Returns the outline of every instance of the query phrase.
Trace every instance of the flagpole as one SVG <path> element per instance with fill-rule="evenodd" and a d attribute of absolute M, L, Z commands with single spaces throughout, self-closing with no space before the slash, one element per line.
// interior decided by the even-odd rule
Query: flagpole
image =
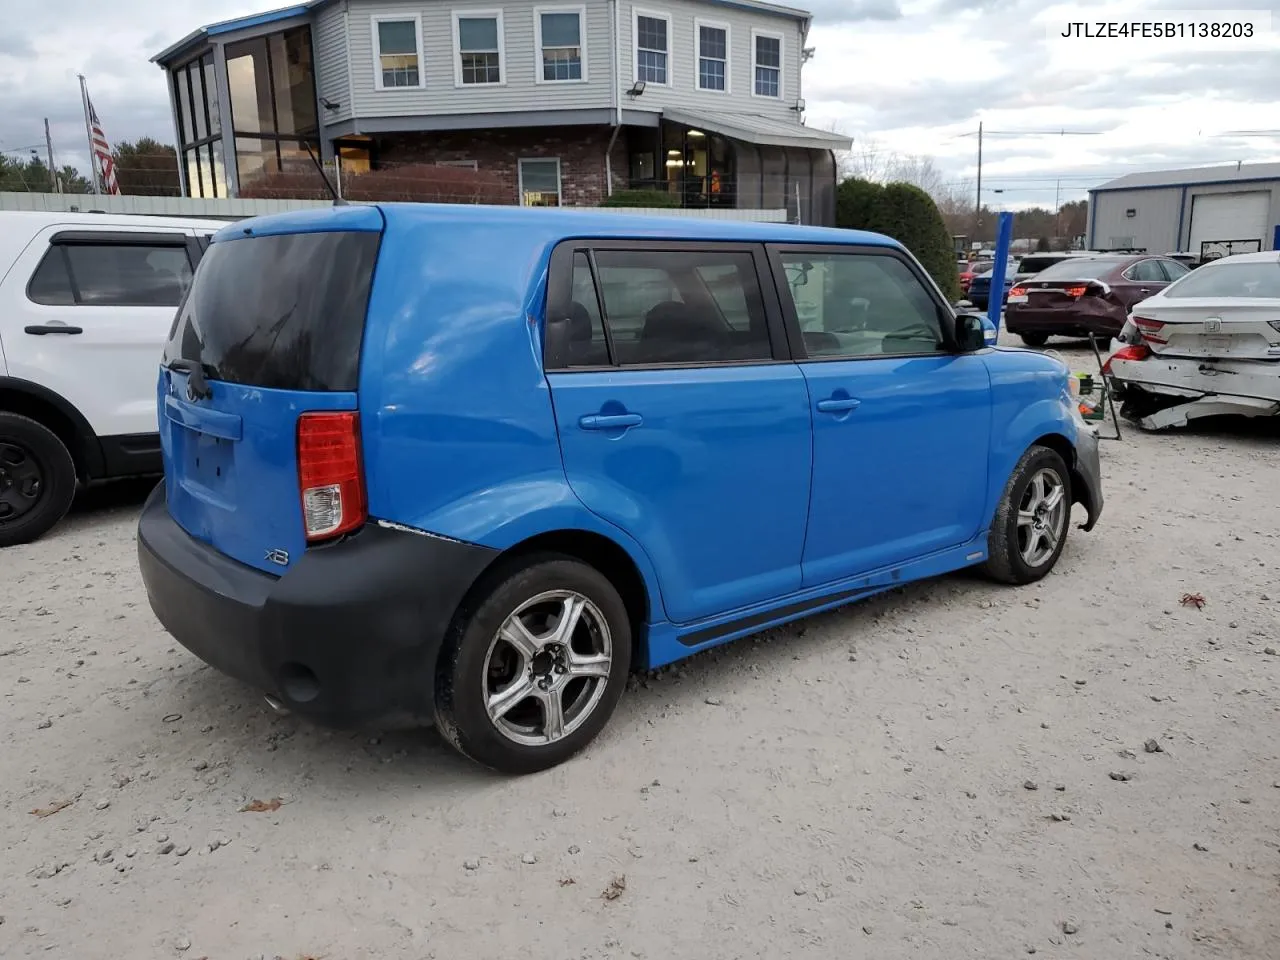
<path fill-rule="evenodd" d="M 94 195 L 99 197 L 101 193 L 99 179 L 95 157 L 96 157 L 91 129 L 89 110 L 89 104 L 85 76 L 77 73 L 80 85 L 82 98 L 82 106 L 84 114 L 87 141 L 89 152 L 90 170 Z"/>

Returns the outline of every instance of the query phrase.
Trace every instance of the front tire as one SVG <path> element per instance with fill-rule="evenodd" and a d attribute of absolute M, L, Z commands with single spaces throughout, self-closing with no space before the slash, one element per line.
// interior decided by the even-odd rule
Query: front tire
<path fill-rule="evenodd" d="M 996 511 L 988 538 L 988 559 L 983 567 L 990 578 L 1017 586 L 1040 580 L 1054 567 L 1065 545 L 1070 519 L 1072 499 L 1070 473 L 1061 456 L 1054 450 L 1038 445 L 1029 448 L 1015 467 Z"/>
<path fill-rule="evenodd" d="M 1044 333 L 1036 332 L 1018 334 L 1025 345 L 1038 348 L 1046 345 L 1048 340 L 1048 335 Z"/>
<path fill-rule="evenodd" d="M 36 421 L 14 413 L 0 412 L 0 548 L 31 542 L 42 536 L 65 516 L 73 502 L 76 486 L 76 475 L 74 462 L 67 448 L 54 433 Z"/>
<path fill-rule="evenodd" d="M 489 578 L 478 599 L 462 608 L 444 645 L 436 674 L 435 719 L 441 734 L 462 754 L 504 773 L 525 774 L 555 766 L 581 750 L 603 729 L 618 703 L 630 668 L 632 640 L 630 618 L 617 590 L 597 569 L 565 556 L 548 554 L 526 559 L 520 566 L 502 568 Z"/>

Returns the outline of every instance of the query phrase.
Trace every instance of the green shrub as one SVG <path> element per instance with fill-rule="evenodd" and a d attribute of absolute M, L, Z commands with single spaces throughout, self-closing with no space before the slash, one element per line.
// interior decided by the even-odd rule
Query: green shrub
<path fill-rule="evenodd" d="M 844 228 L 868 230 L 889 236 L 903 244 L 923 265 L 949 300 L 953 301 L 960 296 L 959 280 L 953 241 L 941 214 L 933 200 L 919 187 L 906 183 L 879 184 L 851 177 L 840 184 L 837 193 L 837 225 Z"/>
<path fill-rule="evenodd" d="M 676 208 L 680 205 L 678 196 L 664 191 L 653 189 L 616 190 L 613 195 L 602 200 L 599 206 L 604 207 L 670 208 Z"/>

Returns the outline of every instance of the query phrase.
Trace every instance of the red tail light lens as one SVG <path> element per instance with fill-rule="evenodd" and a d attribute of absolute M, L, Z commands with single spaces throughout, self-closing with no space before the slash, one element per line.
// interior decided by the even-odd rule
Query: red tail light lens
<path fill-rule="evenodd" d="M 1165 323 L 1147 318 L 1140 317 L 1135 315 L 1131 319 L 1145 340 L 1158 344 L 1167 344 L 1168 340 L 1162 333 Z"/>
<path fill-rule="evenodd" d="M 1111 375 L 1111 364 L 1116 360 L 1127 361 L 1141 361 L 1150 356 L 1151 350 L 1144 344 L 1138 345 L 1125 345 L 1120 348 L 1103 363 L 1102 370 L 1103 375 Z"/>
<path fill-rule="evenodd" d="M 307 541 L 314 541 L 339 536 L 359 527 L 367 518 L 367 501 L 360 455 L 359 419 L 356 412 L 305 413 L 300 416 L 297 427 L 297 456 L 301 502 Z"/>
<path fill-rule="evenodd" d="M 1009 296 L 1023 296 L 1027 295 L 1027 288 L 1020 286 L 1015 286 L 1009 291 Z"/>
<path fill-rule="evenodd" d="M 1089 289 L 1087 285 L 1076 285 L 1065 288 L 1065 293 L 1069 296 L 1077 299 L 1085 295 Z"/>

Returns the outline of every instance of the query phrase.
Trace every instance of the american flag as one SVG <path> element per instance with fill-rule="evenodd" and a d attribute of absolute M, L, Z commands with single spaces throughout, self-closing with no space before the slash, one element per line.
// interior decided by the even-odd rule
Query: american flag
<path fill-rule="evenodd" d="M 116 175 L 110 146 L 91 101 L 86 94 L 85 100 L 89 116 L 91 145 L 93 153 L 92 160 L 96 171 L 100 176 L 100 181 L 104 190 L 109 194 L 121 194 Z"/>

